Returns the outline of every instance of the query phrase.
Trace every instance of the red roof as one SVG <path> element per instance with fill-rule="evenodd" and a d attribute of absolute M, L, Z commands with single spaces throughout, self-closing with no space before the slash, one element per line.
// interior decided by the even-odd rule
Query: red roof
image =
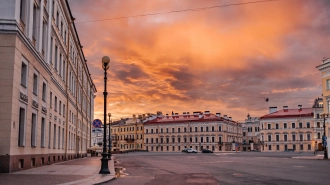
<path fill-rule="evenodd" d="M 197 115 L 171 115 L 158 117 L 145 123 L 146 124 L 150 124 L 167 123 L 171 123 L 186 122 L 207 121 L 228 121 L 233 123 L 237 123 L 236 122 L 228 119 L 222 118 L 224 117 L 219 117 L 213 114 L 199 114 Z"/>
<path fill-rule="evenodd" d="M 313 109 L 311 108 L 303 108 L 299 109 L 294 109 L 280 110 L 273 113 L 262 116 L 260 119 L 271 118 L 277 118 L 294 117 L 313 117 Z"/>

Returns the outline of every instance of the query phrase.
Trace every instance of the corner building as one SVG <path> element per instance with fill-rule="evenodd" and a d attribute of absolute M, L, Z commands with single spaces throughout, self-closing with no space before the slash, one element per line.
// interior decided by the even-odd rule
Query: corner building
<path fill-rule="evenodd" d="M 323 109 L 323 105 L 322 98 L 318 98 L 314 100 L 314 104 L 312 108 L 304 108 L 300 105 L 295 109 L 289 109 L 288 106 L 283 106 L 283 110 L 277 110 L 277 107 L 270 107 L 269 114 L 265 115 L 260 118 L 260 138 L 262 145 L 262 152 L 274 152 L 293 151 L 304 152 L 318 150 L 322 150 L 322 143 L 321 139 L 323 132 L 323 121 L 319 116 Z"/>
<path fill-rule="evenodd" d="M 234 121 L 228 116 L 221 117 L 220 113 L 212 114 L 208 111 L 203 112 L 194 112 L 192 115 L 185 111 L 182 116 L 177 113 L 170 115 L 166 114 L 165 116 L 158 112 L 157 117 L 144 123 L 144 143 L 145 148 L 144 149 L 150 152 L 180 152 L 185 148 L 192 148 L 200 151 L 205 148 L 208 148 L 214 151 L 230 151 L 235 149 L 235 142 L 240 143 L 242 142 L 242 129 L 241 125 Z"/>
<path fill-rule="evenodd" d="M 86 149 L 90 146 L 91 128 L 91 121 L 93 120 L 94 96 L 96 89 L 90 76 L 71 12 L 67 0 L 0 0 L 0 106 L 0 172 L 5 173 L 12 172 L 79 157 L 86 155 Z"/>

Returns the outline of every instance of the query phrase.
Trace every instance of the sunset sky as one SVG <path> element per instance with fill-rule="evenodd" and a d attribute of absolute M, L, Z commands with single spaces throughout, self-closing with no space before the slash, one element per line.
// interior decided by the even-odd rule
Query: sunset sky
<path fill-rule="evenodd" d="M 213 113 L 219 112 L 223 115 L 231 116 L 236 121 L 243 121 L 248 113 L 252 116 L 262 116 L 267 113 L 270 106 L 297 108 L 298 103 L 310 108 L 314 99 L 321 96 L 321 74 L 315 67 L 322 62 L 323 57 L 330 57 L 330 0 L 283 0 L 214 8 L 198 11 L 187 11 L 158 15 L 106 20 L 113 18 L 225 5 L 236 3 L 252 2 L 257 0 L 108 0 L 69 0 L 69 2 L 86 59 L 97 90 L 95 102 L 95 118 L 103 118 L 103 72 L 101 66 L 101 58 L 106 55 L 111 59 L 108 75 L 108 89 L 109 95 L 107 101 L 108 112 L 112 113 L 114 119 L 133 116 L 131 114 L 154 113 L 161 111 L 165 114 L 173 111 L 178 113 L 209 110 Z M 268 103 L 263 98 L 269 98 Z"/>

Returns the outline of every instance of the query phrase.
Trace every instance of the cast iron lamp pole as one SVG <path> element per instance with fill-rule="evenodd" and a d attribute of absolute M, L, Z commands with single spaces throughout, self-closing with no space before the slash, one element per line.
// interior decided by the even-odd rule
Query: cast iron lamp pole
<path fill-rule="evenodd" d="M 112 145 L 111 136 L 111 122 L 110 121 L 111 113 L 108 113 L 109 119 L 109 146 L 108 157 L 110 161 L 111 159 L 111 143 Z"/>
<path fill-rule="evenodd" d="M 322 140 L 323 140 L 324 154 L 324 159 L 328 159 L 327 151 L 326 147 L 325 143 L 326 145 L 326 128 L 325 123 L 326 119 L 329 115 L 328 113 L 324 113 L 320 115 L 324 118 L 324 125 L 323 123 L 324 132 Z"/>
<path fill-rule="evenodd" d="M 109 68 L 110 59 L 108 56 L 104 56 L 102 59 L 102 67 L 104 70 L 104 93 L 103 91 L 104 99 L 104 120 L 103 125 L 104 123 L 103 130 L 104 128 L 103 141 L 103 150 L 101 162 L 101 168 L 99 172 L 99 174 L 110 174 L 110 172 L 108 166 L 108 161 L 109 159 L 107 157 L 108 155 L 106 151 L 106 113 L 106 106 L 107 90 L 107 85 L 106 87 L 107 81 L 107 71 Z"/>

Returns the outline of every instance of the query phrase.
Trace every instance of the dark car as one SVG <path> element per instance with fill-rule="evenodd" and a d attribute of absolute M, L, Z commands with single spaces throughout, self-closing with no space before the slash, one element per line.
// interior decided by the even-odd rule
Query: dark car
<path fill-rule="evenodd" d="M 188 148 L 185 148 L 181 151 L 183 152 L 187 152 Z"/>
<path fill-rule="evenodd" d="M 213 153 L 213 151 L 209 149 L 204 149 L 203 148 L 202 153 Z"/>

